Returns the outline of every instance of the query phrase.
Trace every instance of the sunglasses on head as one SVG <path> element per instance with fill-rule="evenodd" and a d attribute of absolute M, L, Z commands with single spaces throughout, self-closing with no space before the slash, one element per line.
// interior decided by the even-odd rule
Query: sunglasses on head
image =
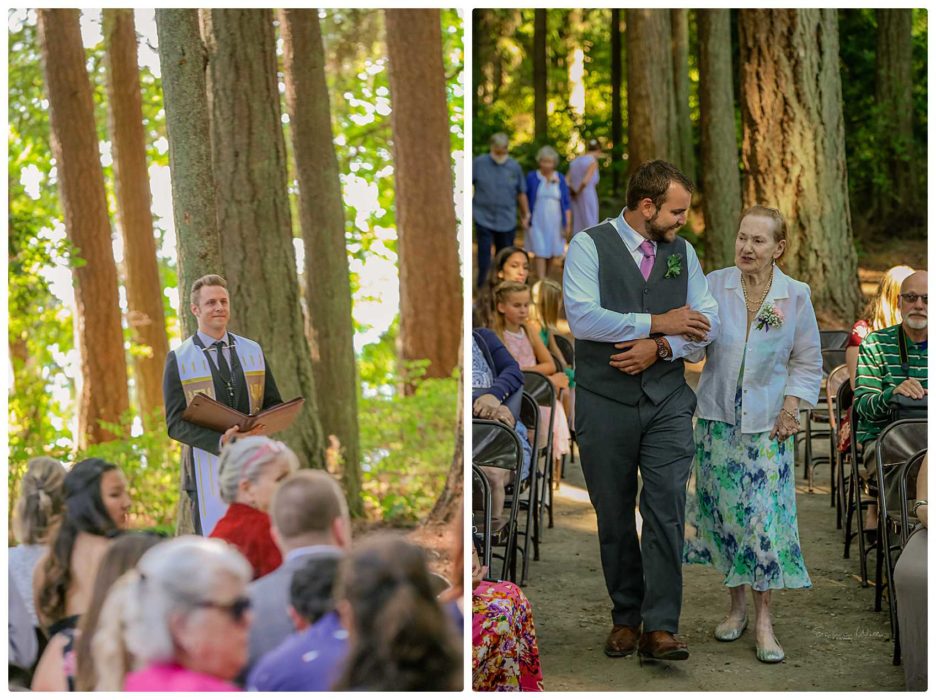
<path fill-rule="evenodd" d="M 251 608 L 251 603 L 250 598 L 242 596 L 237 598 L 233 602 L 226 604 L 219 603 L 212 601 L 200 601 L 196 603 L 196 607 L 203 608 L 212 608 L 224 611 L 229 615 L 233 622 L 238 623 L 242 622 L 246 614 Z"/>
<path fill-rule="evenodd" d="M 923 303 L 928 305 L 928 294 L 903 293 L 900 294 L 900 298 L 907 303 L 911 304 L 916 303 L 917 299 L 922 299 Z"/>

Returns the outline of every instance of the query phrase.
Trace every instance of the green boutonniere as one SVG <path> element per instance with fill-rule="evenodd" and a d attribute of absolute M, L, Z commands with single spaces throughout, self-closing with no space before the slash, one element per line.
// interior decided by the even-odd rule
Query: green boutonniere
<path fill-rule="evenodd" d="M 681 274 L 682 268 L 681 264 L 682 258 L 680 254 L 672 254 L 667 259 L 667 271 L 664 277 L 668 279 L 677 277 Z"/>

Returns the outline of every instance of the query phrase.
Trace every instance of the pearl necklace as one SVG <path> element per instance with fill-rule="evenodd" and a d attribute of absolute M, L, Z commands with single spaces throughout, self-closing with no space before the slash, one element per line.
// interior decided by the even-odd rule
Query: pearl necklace
<path fill-rule="evenodd" d="M 763 305 L 764 302 L 772 284 L 774 270 L 774 266 L 771 264 L 771 270 L 770 277 L 762 295 L 756 306 L 752 309 L 749 301 L 743 273 L 741 276 L 741 285 L 744 299 L 747 311 L 750 313 L 756 314 Z"/>

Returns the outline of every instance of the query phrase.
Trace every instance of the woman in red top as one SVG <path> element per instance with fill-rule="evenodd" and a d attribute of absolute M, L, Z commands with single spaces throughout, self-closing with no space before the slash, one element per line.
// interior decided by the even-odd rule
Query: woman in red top
<path fill-rule="evenodd" d="M 219 472 L 220 497 L 230 505 L 209 536 L 221 539 L 236 547 L 252 566 L 254 579 L 262 577 L 282 564 L 282 555 L 271 534 L 271 523 L 268 513 L 273 493 L 278 483 L 300 466 L 296 455 L 283 443 L 259 436 L 243 438 L 227 445 L 221 453 Z"/>

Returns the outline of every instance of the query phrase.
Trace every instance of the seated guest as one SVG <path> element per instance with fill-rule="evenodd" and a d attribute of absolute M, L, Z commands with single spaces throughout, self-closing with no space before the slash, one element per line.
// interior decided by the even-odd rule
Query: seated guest
<path fill-rule="evenodd" d="M 9 691 L 20 691 L 29 690 L 29 671 L 35 662 L 38 651 L 38 640 L 27 608 L 23 599 L 14 583 L 12 569 L 8 573 L 8 665 Z"/>
<path fill-rule="evenodd" d="M 333 689 L 363 691 L 452 691 L 461 689 L 461 640 L 454 634 L 450 620 L 435 597 L 424 553 L 421 548 L 400 537 L 386 534 L 374 536 L 353 551 L 341 564 L 335 592 L 336 603 L 343 625 L 349 632 L 350 646 L 342 675 Z"/>
<path fill-rule="evenodd" d="M 521 589 L 509 581 L 495 582 L 485 581 L 486 567 L 481 566 L 477 553 L 473 546 L 472 575 L 472 690 L 477 691 L 543 691 L 542 677 L 531 605 Z"/>
<path fill-rule="evenodd" d="M 76 463 L 67 474 L 64 481 L 65 504 L 62 517 L 51 534 L 48 554 L 39 562 L 34 573 L 33 586 L 38 619 L 50 638 L 63 630 L 76 627 L 80 617 L 88 607 L 99 564 L 110 544 L 110 539 L 125 528 L 131 502 L 126 480 L 121 470 L 114 465 L 96 457 Z"/>
<path fill-rule="evenodd" d="M 33 575 L 37 564 L 48 551 L 48 541 L 54 525 L 58 523 L 64 506 L 64 484 L 66 472 L 62 464 L 57 460 L 45 457 L 38 457 L 29 461 L 26 473 L 20 483 L 19 496 L 15 505 L 12 525 L 14 535 L 20 544 L 9 549 L 9 570 L 13 583 L 26 607 L 33 626 L 40 627 L 34 606 L 33 591 Z"/>
<path fill-rule="evenodd" d="M 891 420 L 891 399 L 897 395 L 921 402 L 927 393 L 927 271 L 917 271 L 906 278 L 901 286 L 900 301 L 901 323 L 870 333 L 860 345 L 858 359 L 854 401 L 854 406 L 858 421 L 856 438 L 864 448 L 864 463 L 866 474 L 874 474 L 874 444 L 880 432 Z"/>
<path fill-rule="evenodd" d="M 291 603 L 288 612 L 297 631 L 288 637 L 277 647 L 262 657 L 250 673 L 246 687 L 249 691 L 328 691 L 336 681 L 347 651 L 348 633 L 342 626 L 334 606 L 333 589 L 340 558 L 335 556 L 308 560 L 293 576 L 290 588 Z"/>
<path fill-rule="evenodd" d="M 927 529 L 928 525 L 927 486 L 928 455 L 923 460 L 918 477 L 913 512 L 919 521 L 919 525 L 910 537 L 897 562 L 894 571 L 894 582 L 896 594 L 898 626 L 902 659 L 907 691 L 925 691 L 927 687 Z"/>
<path fill-rule="evenodd" d="M 290 587 L 294 574 L 306 564 L 342 556 L 351 543 L 350 517 L 344 495 L 337 481 L 325 472 L 312 470 L 301 470 L 284 480 L 273 496 L 271 511 L 273 536 L 283 556 L 283 564 L 276 570 L 251 584 L 249 593 L 255 614 L 255 622 L 250 631 L 248 671 L 261 657 L 281 644 L 295 629 L 288 612 L 290 601 Z"/>
<path fill-rule="evenodd" d="M 472 357 L 472 383 L 473 417 L 498 421 L 514 429 L 520 437 L 523 454 L 521 478 L 525 478 L 529 474 L 532 452 L 525 426 L 520 421 L 520 403 L 525 379 L 517 362 L 492 330 L 485 328 L 475 328 L 473 332 Z M 503 511 L 506 483 L 512 474 L 506 469 L 482 467 L 491 485 L 492 505 L 492 518 L 499 518 Z"/>
<path fill-rule="evenodd" d="M 55 635 L 49 642 L 36 669 L 32 685 L 33 691 L 54 691 L 95 690 L 96 680 L 91 644 L 101 608 L 112 585 L 126 572 L 135 566 L 145 551 L 162 541 L 159 536 L 148 534 L 124 534 L 113 540 L 102 560 L 96 576 L 89 605 L 77 629 L 67 629 Z"/>
<path fill-rule="evenodd" d="M 251 622 L 250 601 L 245 592 L 251 576 L 251 566 L 236 549 L 221 541 L 195 536 L 182 536 L 159 544 L 145 553 L 134 570 L 129 571 L 114 584 L 104 603 L 92 642 L 97 678 L 96 690 L 125 691 L 220 692 L 240 690 L 232 682 L 246 661 L 248 628 Z"/>
<path fill-rule="evenodd" d="M 268 513 L 273 493 L 278 484 L 299 466 L 297 456 L 283 443 L 260 436 L 239 439 L 226 445 L 221 454 L 219 468 L 219 483 L 221 498 L 230 505 L 209 536 L 221 539 L 235 546 L 252 566 L 254 579 L 264 576 L 279 567 L 282 562 L 282 556 L 270 533 L 270 519 Z"/>

